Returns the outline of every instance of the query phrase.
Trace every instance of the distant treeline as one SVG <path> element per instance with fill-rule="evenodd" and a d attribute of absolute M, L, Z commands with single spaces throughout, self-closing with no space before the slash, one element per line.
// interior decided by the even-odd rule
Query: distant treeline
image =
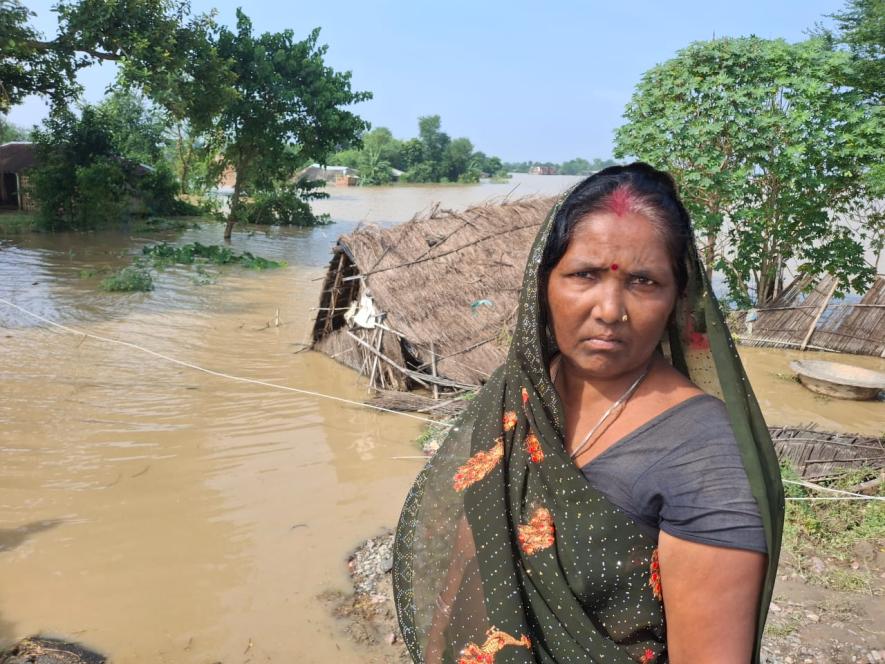
<path fill-rule="evenodd" d="M 591 161 L 581 158 L 577 158 L 561 163 L 528 161 L 524 162 L 504 162 L 504 168 L 508 173 L 529 173 L 534 167 L 539 167 L 548 173 L 564 175 L 587 175 L 617 163 L 611 159 L 604 160 L 596 158 Z"/>
<path fill-rule="evenodd" d="M 362 147 L 340 151 L 329 158 L 327 164 L 348 166 L 357 170 L 362 185 L 382 185 L 397 179 L 404 182 L 425 183 L 457 182 L 466 183 L 478 182 L 481 177 L 506 177 L 507 173 L 500 159 L 475 150 L 471 141 L 466 138 L 452 138 L 441 130 L 441 120 L 439 115 L 418 117 L 419 137 L 401 140 L 394 137 L 389 129 L 381 126 L 362 135 Z"/>

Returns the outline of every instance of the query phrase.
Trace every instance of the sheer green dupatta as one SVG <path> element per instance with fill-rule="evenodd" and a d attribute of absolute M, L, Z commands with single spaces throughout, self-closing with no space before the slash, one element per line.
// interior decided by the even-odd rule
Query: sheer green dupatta
<path fill-rule="evenodd" d="M 670 357 L 673 365 L 704 390 L 724 401 L 754 497 L 760 510 L 768 553 L 766 573 L 758 610 L 757 625 L 752 662 L 759 662 L 762 636 L 776 578 L 782 536 L 785 502 L 779 464 L 768 429 L 710 284 L 700 262 L 694 242 L 689 259 L 690 290 L 682 304 L 686 307 L 677 318 L 683 324 L 670 326 L 668 343 L 662 345 L 672 350 Z"/>
<path fill-rule="evenodd" d="M 655 545 L 628 516 L 593 489 L 565 452 L 562 441 L 562 409 L 547 372 L 552 352 L 540 293 L 539 266 L 558 205 L 546 219 L 531 251 L 524 278 L 514 337 L 506 363 L 493 374 L 416 480 L 406 500 L 396 534 L 394 554 L 394 593 L 403 637 L 415 662 L 474 664 L 513 662 L 610 662 L 616 664 L 666 662 L 666 636 Z M 690 257 L 691 284 L 675 313 L 661 351 L 705 390 L 724 399 L 741 449 L 741 455 L 763 518 L 769 553 L 769 567 L 760 608 L 755 660 L 775 575 L 782 523 L 783 499 L 777 463 L 765 425 L 696 255 Z"/>

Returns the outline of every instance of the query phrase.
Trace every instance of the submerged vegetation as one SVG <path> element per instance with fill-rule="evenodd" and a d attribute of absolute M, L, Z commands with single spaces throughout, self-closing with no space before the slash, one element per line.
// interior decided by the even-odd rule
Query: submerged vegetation
<path fill-rule="evenodd" d="M 0 234 L 7 235 L 19 234 L 39 230 L 40 226 L 36 213 L 16 211 L 18 212 L 5 212 L 0 215 Z"/>
<path fill-rule="evenodd" d="M 134 265 L 123 268 L 115 274 L 103 279 L 100 285 L 101 289 L 111 292 L 143 292 L 153 290 L 153 279 L 149 271 L 143 267 L 138 265 Z"/>
<path fill-rule="evenodd" d="M 227 247 L 218 245 L 204 245 L 198 242 L 177 246 L 172 245 L 164 242 L 160 244 L 143 247 L 142 254 L 154 268 L 159 269 L 175 264 L 182 265 L 191 265 L 197 263 L 220 265 L 238 264 L 245 268 L 258 270 L 279 268 L 285 266 L 285 262 L 279 262 L 256 256 L 249 252 L 237 253 Z"/>
<path fill-rule="evenodd" d="M 135 257 L 132 264 L 103 279 L 100 283 L 100 289 L 112 292 L 142 292 L 154 290 L 154 277 L 152 272 L 156 273 L 174 265 L 194 267 L 192 280 L 195 285 L 202 285 L 214 283 L 214 276 L 205 269 L 207 265 L 221 266 L 238 265 L 246 269 L 259 270 L 276 269 L 286 266 L 285 262 L 271 260 L 246 252 L 238 253 L 225 246 L 213 245 L 204 245 L 198 242 L 177 246 L 165 243 L 145 246 L 141 255 Z M 81 269 L 80 277 L 86 279 L 95 277 L 105 273 L 104 269 Z"/>

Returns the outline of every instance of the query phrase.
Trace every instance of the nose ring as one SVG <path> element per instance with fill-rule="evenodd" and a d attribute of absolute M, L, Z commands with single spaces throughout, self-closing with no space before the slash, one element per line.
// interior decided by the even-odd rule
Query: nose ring
<path fill-rule="evenodd" d="M 623 322 L 627 322 L 628 320 L 628 316 L 625 312 L 621 318 L 622 323 Z"/>

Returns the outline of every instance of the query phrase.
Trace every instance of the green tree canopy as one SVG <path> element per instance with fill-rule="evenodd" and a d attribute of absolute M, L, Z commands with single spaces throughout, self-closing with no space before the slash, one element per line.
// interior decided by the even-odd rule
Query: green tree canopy
<path fill-rule="evenodd" d="M 0 0 L 0 115 L 6 114 L 11 107 L 21 102 L 24 97 L 32 94 L 47 95 L 57 102 L 67 98 L 79 89 L 74 80 L 75 63 L 64 53 L 54 49 L 48 49 L 43 46 L 42 35 L 28 23 L 34 14 L 18 0 Z"/>
<path fill-rule="evenodd" d="M 586 175 L 592 172 L 592 170 L 590 162 L 581 158 L 576 158 L 565 162 L 559 167 L 559 173 L 565 175 Z"/>
<path fill-rule="evenodd" d="M 875 98 L 881 103 L 885 90 L 885 4 L 880 0 L 849 0 L 843 10 L 829 16 L 835 20 L 837 28 L 835 34 L 825 30 L 820 31 L 835 43 L 846 47 L 852 57 L 850 66 L 846 68 L 844 79 L 845 83 L 859 89 Z"/>
<path fill-rule="evenodd" d="M 271 190 L 290 180 L 301 165 L 315 161 L 323 162 L 335 148 L 355 142 L 368 124 L 343 107 L 372 98 L 370 92 L 352 92 L 349 72 L 335 72 L 323 60 L 328 47 L 318 45 L 319 29 L 314 30 L 305 40 L 297 41 L 291 30 L 253 35 L 252 22 L 238 9 L 236 31 L 220 27 L 215 48 L 222 61 L 228 63 L 232 76 L 230 99 L 213 118 L 209 132 L 219 151 L 219 167 L 231 167 L 236 176 L 225 238 L 229 238 L 243 202 L 244 186 L 255 192 Z"/>
<path fill-rule="evenodd" d="M 833 51 L 821 38 L 795 44 L 752 37 L 695 43 L 644 75 L 625 111 L 626 123 L 616 131 L 616 156 L 640 158 L 674 173 L 695 223 L 708 269 L 721 268 L 729 283 L 732 299 L 742 304 L 766 304 L 781 291 L 788 261 L 814 273 L 825 271 L 837 276 L 843 285 L 863 289 L 875 272 L 863 259 L 864 230 L 842 222 L 840 215 L 858 204 L 864 170 L 881 158 L 883 127 L 870 122 L 875 111 L 858 91 L 837 84 L 849 62 L 847 54 Z"/>
<path fill-rule="evenodd" d="M 143 168 L 140 163 L 144 147 L 156 137 L 155 128 L 142 117 L 121 132 L 121 117 L 116 115 L 119 106 L 113 102 L 102 106 L 84 106 L 79 117 L 72 112 L 58 109 L 34 132 L 39 158 L 38 166 L 31 172 L 35 199 L 39 202 L 42 221 L 49 228 L 82 230 L 120 222 L 134 212 L 153 214 L 167 214 L 176 212 L 174 180 L 161 162 L 156 169 Z M 123 115 L 133 120 L 130 108 Z M 132 149 L 131 158 L 125 152 Z"/>
<path fill-rule="evenodd" d="M 501 160 L 474 149 L 473 143 L 466 138 L 451 139 L 441 128 L 440 115 L 419 117 L 419 136 L 408 140 L 398 140 L 387 127 L 379 127 L 361 135 L 362 144 L 361 148 L 342 150 L 331 156 L 331 163 L 352 167 L 359 171 L 361 185 L 385 184 L 393 180 L 393 168 L 403 171 L 402 179 L 407 182 L 450 182 L 475 183 L 484 175 L 495 177 L 506 176 Z"/>

